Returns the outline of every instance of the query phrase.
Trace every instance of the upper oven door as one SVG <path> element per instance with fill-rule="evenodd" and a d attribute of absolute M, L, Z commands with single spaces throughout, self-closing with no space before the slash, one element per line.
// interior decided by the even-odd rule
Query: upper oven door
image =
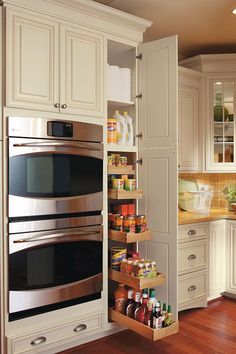
<path fill-rule="evenodd" d="M 102 210 L 103 162 L 103 147 L 102 143 L 83 142 L 59 140 L 33 139 L 9 138 L 9 217 L 37 216 L 62 213 L 72 213 L 94 211 Z"/>

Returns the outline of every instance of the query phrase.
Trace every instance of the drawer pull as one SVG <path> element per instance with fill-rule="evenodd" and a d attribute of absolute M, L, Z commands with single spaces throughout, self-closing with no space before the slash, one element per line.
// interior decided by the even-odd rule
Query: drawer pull
<path fill-rule="evenodd" d="M 188 256 L 189 261 L 190 260 L 193 260 L 197 258 L 195 254 L 192 254 Z"/>
<path fill-rule="evenodd" d="M 33 346 L 41 344 L 45 342 L 46 342 L 46 337 L 42 336 L 40 337 L 39 337 L 34 340 L 32 340 L 30 344 Z"/>
<path fill-rule="evenodd" d="M 194 285 L 193 285 L 188 288 L 188 292 L 191 292 L 197 289 L 198 288 Z"/>
<path fill-rule="evenodd" d="M 81 324 L 77 326 L 76 326 L 73 331 L 75 332 L 79 332 L 84 330 L 88 327 L 87 326 L 86 324 Z"/>
<path fill-rule="evenodd" d="M 188 235 L 196 235 L 196 230 L 189 230 L 188 233 Z"/>

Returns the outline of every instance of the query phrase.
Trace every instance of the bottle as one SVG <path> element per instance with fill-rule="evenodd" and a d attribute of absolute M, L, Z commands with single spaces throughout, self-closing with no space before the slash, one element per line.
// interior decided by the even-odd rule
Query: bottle
<path fill-rule="evenodd" d="M 164 321 L 164 322 L 163 326 L 166 327 L 170 325 L 174 322 L 172 317 L 171 306 L 172 305 L 168 305 L 167 315 Z"/>
<path fill-rule="evenodd" d="M 113 118 L 108 118 L 107 123 L 107 140 L 108 144 L 116 144 L 117 142 L 117 120 Z"/>
<path fill-rule="evenodd" d="M 164 328 L 164 322 L 167 316 L 166 303 L 163 303 L 162 314 L 162 325 Z"/>
<path fill-rule="evenodd" d="M 142 305 L 136 309 L 134 316 L 134 318 L 138 321 L 142 323 L 144 323 L 145 315 L 145 314 L 147 310 L 148 295 L 147 293 L 143 293 L 142 300 Z"/>
<path fill-rule="evenodd" d="M 127 129 L 126 138 L 126 145 L 134 145 L 134 138 L 133 123 L 133 119 L 129 116 L 127 112 L 124 112 L 123 116 L 126 124 L 126 131 Z"/>
<path fill-rule="evenodd" d="M 130 316 L 128 317 L 135 318 L 135 312 L 141 305 L 140 298 L 141 300 L 141 291 L 138 291 L 138 289 L 135 293 L 135 300 L 130 310 Z"/>
<path fill-rule="evenodd" d="M 128 298 L 126 302 L 125 303 L 125 312 L 126 316 L 131 317 L 130 315 L 132 306 L 134 302 L 133 295 L 133 289 L 129 289 L 128 292 Z"/>
<path fill-rule="evenodd" d="M 155 329 L 162 328 L 162 320 L 161 307 L 160 302 L 157 302 L 157 303 L 154 309 L 155 309 L 153 316 L 153 327 L 151 327 Z"/>
<path fill-rule="evenodd" d="M 115 303 L 115 310 L 118 312 L 125 314 L 125 303 L 127 299 L 127 291 L 124 284 L 119 284 L 117 289 L 116 289 L 114 293 Z"/>
<path fill-rule="evenodd" d="M 120 114 L 118 110 L 116 110 L 114 115 L 113 116 L 117 123 L 116 132 L 117 130 L 117 144 L 120 145 L 124 145 L 126 144 L 127 126 L 127 125 L 123 116 L 121 115 Z"/>
<path fill-rule="evenodd" d="M 150 327 L 152 327 L 153 313 L 153 309 L 155 306 L 157 301 L 155 295 L 155 289 L 149 289 L 149 298 L 147 304 L 147 310 L 145 314 L 144 323 L 146 325 Z"/>

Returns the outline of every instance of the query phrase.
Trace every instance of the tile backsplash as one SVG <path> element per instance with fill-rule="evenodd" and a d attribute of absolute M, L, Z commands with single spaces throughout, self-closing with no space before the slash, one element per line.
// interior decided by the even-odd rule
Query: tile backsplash
<path fill-rule="evenodd" d="M 205 184 L 207 184 L 209 187 L 213 192 L 212 204 L 211 207 L 214 208 L 223 208 L 227 209 L 228 205 L 224 195 L 222 191 L 227 186 L 232 185 L 236 185 L 236 173 L 234 174 L 230 173 L 226 174 L 214 173 L 179 173 L 179 178 L 180 178 L 188 180 L 192 180 Z"/>

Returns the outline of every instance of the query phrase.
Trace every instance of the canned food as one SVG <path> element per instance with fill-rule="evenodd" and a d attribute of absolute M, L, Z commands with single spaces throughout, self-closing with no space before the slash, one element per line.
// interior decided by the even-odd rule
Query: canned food
<path fill-rule="evenodd" d="M 129 232 L 135 232 L 135 216 L 133 215 L 129 215 L 124 218 L 124 231 L 128 233 Z"/>
<path fill-rule="evenodd" d="M 136 223 L 135 232 L 138 233 L 144 232 L 146 229 L 146 216 L 144 215 L 137 215 L 136 218 Z"/>
<path fill-rule="evenodd" d="M 123 218 L 125 218 L 121 215 L 117 214 L 114 218 L 113 225 L 113 229 L 117 231 L 123 231 Z"/>
<path fill-rule="evenodd" d="M 136 188 L 136 180 L 134 179 L 125 179 L 125 190 L 128 191 L 134 191 Z"/>
<path fill-rule="evenodd" d="M 120 271 L 120 264 L 121 266 L 122 259 L 126 258 L 127 250 L 126 248 L 116 247 L 112 247 L 111 250 L 111 267 L 112 269 Z"/>
<path fill-rule="evenodd" d="M 124 188 L 124 181 L 123 179 L 119 179 L 115 178 L 113 179 L 112 180 L 112 188 L 116 190 L 123 190 Z"/>
<path fill-rule="evenodd" d="M 113 144 L 115 144 L 117 141 L 117 120 L 113 118 L 108 118 L 107 123 L 107 142 Z"/>
<path fill-rule="evenodd" d="M 112 156 L 108 156 L 108 166 L 114 166 L 115 164 L 115 160 L 114 156 L 110 155 Z"/>

